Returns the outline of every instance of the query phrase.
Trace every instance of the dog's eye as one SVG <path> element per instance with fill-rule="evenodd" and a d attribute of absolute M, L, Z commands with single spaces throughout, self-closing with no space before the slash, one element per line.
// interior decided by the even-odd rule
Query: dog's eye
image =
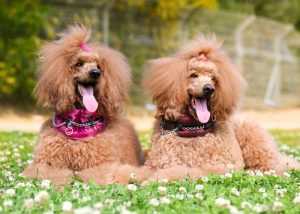
<path fill-rule="evenodd" d="M 75 64 L 76 67 L 80 67 L 83 66 L 84 63 L 83 62 L 79 62 Z"/>
<path fill-rule="evenodd" d="M 189 76 L 193 78 L 199 77 L 198 76 L 198 74 L 197 73 L 193 73 Z"/>
<path fill-rule="evenodd" d="M 101 67 L 98 65 L 97 64 L 97 68 L 101 71 Z"/>

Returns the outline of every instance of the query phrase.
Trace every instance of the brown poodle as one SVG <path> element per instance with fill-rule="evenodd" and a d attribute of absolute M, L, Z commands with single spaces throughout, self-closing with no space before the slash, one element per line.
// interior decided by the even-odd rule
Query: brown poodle
<path fill-rule="evenodd" d="M 99 183 L 106 183 L 112 179 L 104 173 L 101 168 L 112 169 L 120 164 L 127 164 L 137 166 L 143 164 L 143 154 L 136 134 L 131 124 L 122 115 L 126 93 L 130 80 L 130 69 L 124 56 L 115 50 L 95 43 L 87 44 L 91 31 L 82 26 L 74 26 L 69 28 L 67 32 L 60 35 L 60 39 L 49 43 L 42 47 L 40 53 L 40 65 L 37 85 L 35 90 L 39 104 L 45 107 L 53 109 L 55 113 L 52 119 L 45 122 L 41 130 L 35 152 L 34 162 L 24 170 L 23 175 L 30 178 L 50 179 L 57 185 L 69 183 L 73 175 L 86 180 L 95 180 Z"/>
<path fill-rule="evenodd" d="M 300 164 L 294 160 L 280 154 L 272 137 L 259 126 L 252 122 L 235 120 L 232 116 L 236 111 L 240 99 L 244 92 L 245 82 L 241 75 L 221 49 L 221 44 L 214 39 L 199 37 L 185 46 L 173 56 L 150 61 L 148 75 L 145 84 L 157 106 L 156 123 L 152 138 L 151 147 L 145 165 L 155 171 L 150 178 L 154 179 L 165 178 L 171 180 L 185 178 L 187 175 L 194 179 L 204 176 L 210 173 L 224 173 L 232 168 L 236 170 L 244 169 L 255 170 L 274 170 L 279 174 L 289 169 L 300 169 Z"/>

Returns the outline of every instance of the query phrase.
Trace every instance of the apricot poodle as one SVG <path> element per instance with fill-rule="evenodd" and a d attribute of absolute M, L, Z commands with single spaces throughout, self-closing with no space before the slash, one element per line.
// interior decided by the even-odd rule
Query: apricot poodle
<path fill-rule="evenodd" d="M 68 184 L 73 175 L 87 181 L 92 179 L 100 183 L 105 183 L 112 180 L 101 168 L 112 170 L 120 164 L 138 166 L 143 163 L 143 154 L 136 134 L 131 124 L 122 114 L 128 86 L 130 82 L 130 69 L 124 56 L 120 53 L 108 47 L 95 43 L 87 44 L 91 32 L 83 26 L 71 26 L 66 33 L 60 34 L 60 39 L 49 43 L 42 47 L 40 53 L 40 64 L 37 85 L 35 91 L 39 104 L 45 107 L 53 109 L 54 113 L 53 118 L 45 122 L 41 130 L 35 150 L 34 162 L 24 170 L 23 175 L 30 178 L 49 179 L 57 185 Z"/>
<path fill-rule="evenodd" d="M 300 164 L 292 159 L 280 154 L 272 136 L 255 123 L 248 121 L 242 121 L 234 116 L 237 110 L 240 99 L 244 92 L 246 83 L 237 69 L 221 49 L 221 44 L 214 38 L 209 39 L 202 37 L 198 37 L 179 50 L 175 55 L 150 61 L 148 73 L 145 81 L 145 85 L 157 106 L 156 122 L 151 141 L 151 147 L 145 165 L 153 170 L 152 179 L 166 178 L 170 180 L 185 178 L 187 175 L 194 179 L 204 176 L 210 173 L 224 173 L 231 169 L 238 170 L 242 169 L 257 170 L 274 170 L 279 174 L 290 169 L 300 169 Z"/>

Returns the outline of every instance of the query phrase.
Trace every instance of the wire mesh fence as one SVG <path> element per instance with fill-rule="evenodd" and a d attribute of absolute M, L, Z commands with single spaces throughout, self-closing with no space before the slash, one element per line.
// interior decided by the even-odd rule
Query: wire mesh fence
<path fill-rule="evenodd" d="M 114 0 L 109 4 L 105 1 L 93 1 L 87 0 L 84 5 L 81 1 L 46 0 L 49 6 L 55 28 L 58 32 L 68 24 L 85 23 L 93 28 L 93 39 L 106 43 L 113 47 L 122 51 L 128 58 L 133 70 L 133 86 L 131 90 L 131 102 L 135 104 L 144 104 L 146 101 L 140 84 L 143 77 L 143 65 L 149 59 L 164 56 L 171 53 L 180 45 L 199 34 L 214 34 L 224 42 L 224 47 L 234 62 L 239 65 L 248 83 L 248 88 L 244 106 L 260 108 L 268 105 L 282 107 L 300 106 L 300 62 L 299 58 L 300 42 L 300 34 L 288 25 L 271 20 L 246 14 L 236 14 L 223 11 L 200 10 L 192 11 L 175 22 L 164 23 L 149 21 L 149 18 L 141 14 L 137 20 L 132 14 L 138 12 L 128 9 L 122 13 L 113 6 Z"/>

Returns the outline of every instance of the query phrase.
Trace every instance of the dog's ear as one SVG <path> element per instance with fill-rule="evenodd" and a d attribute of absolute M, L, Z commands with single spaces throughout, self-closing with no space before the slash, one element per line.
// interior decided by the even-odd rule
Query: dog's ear
<path fill-rule="evenodd" d="M 108 47 L 96 45 L 92 46 L 93 50 L 97 51 L 98 55 L 98 63 L 102 70 L 100 82 L 97 87 L 98 92 L 97 99 L 100 100 L 100 108 L 103 113 L 110 119 L 117 118 L 122 111 L 123 111 L 128 88 L 131 81 L 131 71 L 126 59 L 124 55 L 119 52 Z"/>
<path fill-rule="evenodd" d="M 218 74 L 216 80 L 216 89 L 214 94 L 212 98 L 212 103 L 213 103 L 212 107 L 211 112 L 214 116 L 216 120 L 226 120 L 232 113 L 237 107 L 241 98 L 244 93 L 246 87 L 246 83 L 244 79 L 238 69 L 223 52 L 218 51 L 210 53 L 210 58 L 217 64 L 218 68 Z"/>
<path fill-rule="evenodd" d="M 80 50 L 80 45 L 88 40 L 90 36 L 90 30 L 83 26 L 79 25 L 70 26 L 65 32 L 60 34 L 60 39 L 47 44 L 42 47 L 39 54 L 40 60 L 38 74 L 38 81 L 35 89 L 35 93 L 37 97 L 38 103 L 44 107 L 48 107 L 55 108 L 55 110 L 61 112 L 71 110 L 74 106 L 76 99 L 74 84 L 71 72 L 72 66 L 70 61 L 72 56 Z"/>
<path fill-rule="evenodd" d="M 144 82 L 144 86 L 148 91 L 152 97 L 153 101 L 157 104 L 157 118 L 163 115 L 168 119 L 178 119 L 184 111 L 184 108 L 188 101 L 187 86 L 187 63 L 184 59 L 177 57 L 167 57 L 150 61 L 148 64 L 148 72 Z"/>
<path fill-rule="evenodd" d="M 70 66 L 66 55 L 64 51 L 64 46 L 62 46 L 56 41 L 44 45 L 40 51 L 40 63 L 38 73 L 38 79 L 37 84 L 35 89 L 35 93 L 37 97 L 38 103 L 44 107 L 51 108 L 55 108 L 56 111 L 62 112 L 71 109 L 76 99 L 74 91 L 74 87 L 70 70 Z"/>

